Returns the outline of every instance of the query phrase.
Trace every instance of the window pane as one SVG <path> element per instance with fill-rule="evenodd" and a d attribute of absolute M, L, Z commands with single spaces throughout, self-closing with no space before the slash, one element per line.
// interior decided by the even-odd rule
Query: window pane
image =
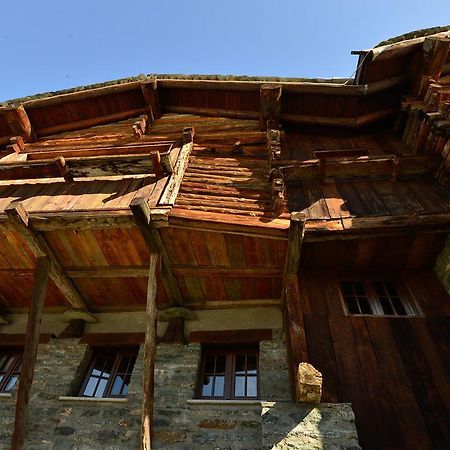
<path fill-rule="evenodd" d="M 226 359 L 225 355 L 218 355 L 216 359 L 216 374 L 224 374 L 225 372 Z"/>
<path fill-rule="evenodd" d="M 384 296 L 386 295 L 385 290 L 383 283 L 377 282 L 375 282 L 374 285 L 375 290 L 378 296 Z"/>
<path fill-rule="evenodd" d="M 202 392 L 202 396 L 212 396 L 212 389 L 213 381 L 213 377 L 209 376 L 205 376 L 203 380 Z"/>
<path fill-rule="evenodd" d="M 353 298 L 345 298 L 346 303 L 348 310 L 350 314 L 359 314 L 359 310 L 357 304 L 356 299 L 352 297 Z"/>
<path fill-rule="evenodd" d="M 388 282 L 384 284 L 387 291 L 390 296 L 398 296 L 397 290 L 396 290 L 394 285 L 392 282 Z"/>
<path fill-rule="evenodd" d="M 356 295 L 360 295 L 364 296 L 366 295 L 364 287 L 362 283 L 360 282 L 352 282 L 354 289 Z"/>
<path fill-rule="evenodd" d="M 223 397 L 224 395 L 224 376 L 220 375 L 215 377 L 214 392 L 213 396 L 214 395 L 216 397 Z"/>
<path fill-rule="evenodd" d="M 236 361 L 235 365 L 236 375 L 245 375 L 246 363 L 246 355 L 237 355 L 236 357 Z"/>
<path fill-rule="evenodd" d="M 84 390 L 83 395 L 84 396 L 92 397 L 94 394 L 95 388 L 97 384 L 98 380 L 98 378 L 94 377 L 90 377 L 90 378 Z"/>
<path fill-rule="evenodd" d="M 244 397 L 245 395 L 245 376 L 236 376 L 235 379 L 235 390 L 234 395 L 237 397 Z"/>
<path fill-rule="evenodd" d="M 345 282 L 341 283 L 341 288 L 344 295 L 353 295 L 353 290 L 352 283 L 350 282 Z"/>
<path fill-rule="evenodd" d="M 359 297 L 358 299 L 360 308 L 362 314 L 372 314 L 372 310 L 370 306 L 367 298 L 363 297 Z"/>
<path fill-rule="evenodd" d="M 205 373 L 212 374 L 214 373 L 215 361 L 215 356 L 209 356 L 206 358 L 205 369 Z"/>
<path fill-rule="evenodd" d="M 396 314 L 399 315 L 407 315 L 407 313 L 403 304 L 400 299 L 401 298 L 395 297 L 391 299 L 394 306 Z"/>
<path fill-rule="evenodd" d="M 12 375 L 8 381 L 4 389 L 5 392 L 12 390 L 18 379 L 18 376 L 16 375 Z"/>
<path fill-rule="evenodd" d="M 125 376 L 121 394 L 122 396 L 126 396 L 128 393 L 128 389 L 130 382 L 131 378 L 131 374 L 129 374 Z"/>
<path fill-rule="evenodd" d="M 97 390 L 95 393 L 95 397 L 98 398 L 99 398 L 103 397 L 106 387 L 107 383 L 107 379 L 100 379 L 100 381 L 98 385 Z"/>
<path fill-rule="evenodd" d="M 250 397 L 257 397 L 257 377 L 248 377 L 247 380 L 247 396 Z"/>
<path fill-rule="evenodd" d="M 391 315 L 394 314 L 394 311 L 388 299 L 384 297 L 380 297 L 379 299 L 383 310 L 383 313 L 387 315 Z"/>
<path fill-rule="evenodd" d="M 247 355 L 247 374 L 250 375 L 256 375 L 257 373 L 257 360 L 256 355 Z"/>
<path fill-rule="evenodd" d="M 112 396 L 117 396 L 121 394 L 122 387 L 123 383 L 123 379 L 121 375 L 120 377 L 119 375 L 115 377 L 111 393 Z"/>

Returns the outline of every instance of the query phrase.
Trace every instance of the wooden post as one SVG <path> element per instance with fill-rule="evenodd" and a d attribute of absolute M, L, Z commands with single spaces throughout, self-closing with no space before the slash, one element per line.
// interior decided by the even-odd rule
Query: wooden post
<path fill-rule="evenodd" d="M 150 253 L 150 262 L 148 282 L 146 315 L 145 319 L 146 325 L 144 349 L 143 378 L 143 405 L 141 427 L 141 450 L 151 450 L 152 426 L 154 402 L 154 364 L 156 352 L 156 344 L 157 310 L 156 299 L 157 285 L 156 270 L 159 257 L 158 253 Z"/>
<path fill-rule="evenodd" d="M 292 212 L 291 217 L 283 283 L 283 294 L 284 320 L 287 340 L 289 371 L 292 397 L 294 401 L 297 401 L 297 375 L 299 363 L 308 361 L 308 355 L 306 343 L 306 337 L 303 320 L 303 312 L 301 308 L 301 301 L 298 280 L 298 274 L 306 220 L 300 215 Z"/>
<path fill-rule="evenodd" d="M 178 286 L 177 280 L 173 274 L 170 260 L 158 231 L 151 221 L 151 213 L 148 204 L 144 198 L 140 197 L 137 197 L 129 204 L 137 225 L 140 230 L 150 252 L 161 254 L 161 260 L 162 264 L 161 271 L 161 278 L 165 289 L 171 301 L 172 305 L 178 305 L 182 304 L 182 296 Z"/>
<path fill-rule="evenodd" d="M 12 444 L 12 450 L 18 450 L 23 448 L 28 426 L 29 409 L 28 406 L 33 377 L 39 339 L 42 310 L 44 304 L 47 288 L 50 265 L 50 261 L 45 257 L 40 257 L 36 259 L 36 266 L 34 274 L 34 280 L 31 305 L 27 323 L 26 340 L 23 356 L 23 361 L 20 375 L 15 414 L 15 420 Z"/>
<path fill-rule="evenodd" d="M 260 130 L 264 131 L 268 129 L 279 129 L 279 124 L 281 109 L 282 86 L 277 84 L 262 84 L 260 90 L 260 105 L 259 118 Z"/>

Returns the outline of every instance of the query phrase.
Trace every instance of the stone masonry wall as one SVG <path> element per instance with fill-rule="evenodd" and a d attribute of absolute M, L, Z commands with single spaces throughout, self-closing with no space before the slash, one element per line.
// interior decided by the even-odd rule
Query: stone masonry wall
<path fill-rule="evenodd" d="M 438 258 L 435 267 L 435 271 L 437 275 L 443 284 L 449 294 L 450 294 L 450 237 L 448 237 L 444 249 Z"/>
<path fill-rule="evenodd" d="M 247 404 L 236 402 L 209 402 L 193 400 L 201 352 L 200 344 L 181 345 L 163 344 L 158 345 L 155 372 L 154 449 L 293 449 L 357 449 L 358 445 L 353 413 L 350 406 L 345 404 L 297 405 L 290 402 L 286 352 L 281 330 L 274 330 L 274 339 L 260 344 L 260 386 L 262 402 Z M 39 347 L 30 405 L 30 429 L 24 449 L 92 450 L 97 449 L 139 449 L 139 440 L 142 390 L 142 350 L 139 355 L 134 369 L 127 402 L 63 401 L 58 397 L 76 395 L 91 356 L 89 348 L 72 339 L 54 340 Z M 13 423 L 15 397 L 10 399 L 0 398 L 0 449 L 9 449 Z"/>

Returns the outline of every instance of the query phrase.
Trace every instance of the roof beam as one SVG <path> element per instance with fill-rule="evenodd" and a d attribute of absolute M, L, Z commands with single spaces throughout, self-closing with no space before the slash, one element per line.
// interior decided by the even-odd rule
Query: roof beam
<path fill-rule="evenodd" d="M 51 263 L 47 257 L 38 257 L 36 260 L 36 266 L 34 274 L 34 281 L 30 311 L 28 316 L 25 345 L 17 395 L 14 429 L 12 443 L 12 450 L 22 450 L 28 428 L 29 408 L 28 407 L 38 346 L 39 342 L 42 311 L 45 300 Z"/>
<path fill-rule="evenodd" d="M 23 106 L 16 107 L 12 107 L 2 108 L 2 111 L 11 130 L 11 136 L 21 136 L 25 142 L 31 142 L 36 140 L 36 135 L 32 126 L 29 118 Z"/>
<path fill-rule="evenodd" d="M 145 199 L 141 197 L 136 197 L 130 204 L 130 208 L 133 214 L 136 223 L 146 243 L 151 254 L 157 253 L 161 255 L 161 276 L 164 287 L 173 305 L 182 305 L 182 296 L 178 286 L 177 281 L 173 273 L 170 260 L 166 251 L 162 240 L 158 231 L 155 227 L 151 220 L 151 211 Z"/>
<path fill-rule="evenodd" d="M 423 97 L 426 93 L 431 80 L 438 81 L 447 59 L 450 47 L 450 38 L 442 37 L 428 37 L 424 39 L 422 50 L 423 60 L 418 74 L 414 80 L 413 85 L 413 92 L 417 95 Z"/>
<path fill-rule="evenodd" d="M 156 77 L 155 79 L 141 83 L 141 90 L 146 104 L 148 108 L 152 113 L 155 120 L 162 116 L 160 102 L 157 87 L 157 82 Z"/>
<path fill-rule="evenodd" d="M 47 243 L 41 234 L 33 230 L 30 226 L 28 214 L 23 205 L 20 201 L 13 201 L 4 211 L 13 225 L 15 230 L 19 233 L 36 258 L 45 257 L 49 259 L 50 263 L 50 276 L 56 286 L 64 296 L 71 307 L 77 310 L 88 311 L 87 305 L 73 283 L 67 275 L 64 270 L 53 251 Z"/>
<path fill-rule="evenodd" d="M 263 84 L 260 88 L 260 99 L 259 120 L 260 130 L 264 131 L 268 129 L 278 129 L 279 127 L 281 108 L 282 86 L 279 84 Z"/>

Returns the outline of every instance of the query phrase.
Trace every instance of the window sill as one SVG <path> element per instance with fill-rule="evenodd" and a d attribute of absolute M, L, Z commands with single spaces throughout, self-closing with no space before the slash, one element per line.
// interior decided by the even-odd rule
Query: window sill
<path fill-rule="evenodd" d="M 4 393 L 0 393 L 0 399 L 10 399 L 12 398 L 12 394 L 11 393 L 3 392 Z"/>
<path fill-rule="evenodd" d="M 209 405 L 239 405 L 237 406 L 244 405 L 260 405 L 265 402 L 259 399 L 251 400 L 238 400 L 234 399 L 230 400 L 214 399 L 188 399 L 187 402 L 188 404 Z"/>
<path fill-rule="evenodd" d="M 66 396 L 60 396 L 59 401 L 69 402 L 86 403 L 127 403 L 129 399 L 125 398 L 98 398 L 88 397 Z"/>

